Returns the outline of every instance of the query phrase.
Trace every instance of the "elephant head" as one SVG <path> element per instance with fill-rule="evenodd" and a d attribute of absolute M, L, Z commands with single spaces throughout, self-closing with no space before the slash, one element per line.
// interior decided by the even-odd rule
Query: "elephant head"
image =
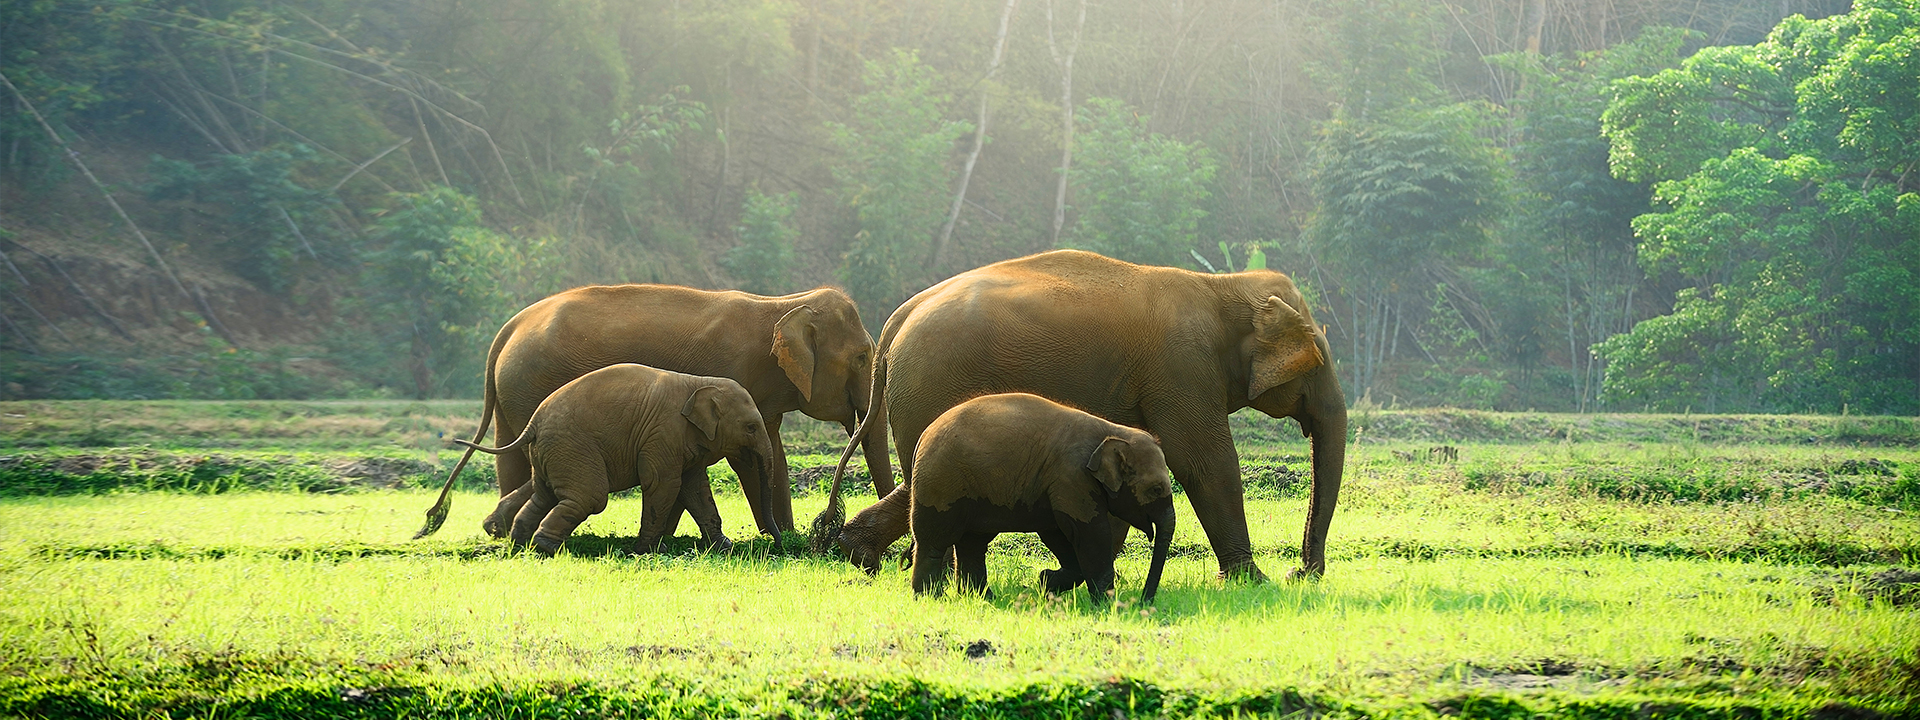
<path fill-rule="evenodd" d="M 871 380 L 873 344 L 851 300 L 838 290 L 822 289 L 806 299 L 806 303 L 790 310 L 775 324 L 772 351 L 776 361 L 802 396 L 802 412 L 817 419 L 841 423 L 850 433 L 867 407 Z"/>
<path fill-rule="evenodd" d="M 682 414 L 691 426 L 690 442 L 702 449 L 700 454 L 715 460 L 722 457 L 743 459 L 752 466 L 760 469 L 761 482 L 760 493 L 768 527 L 778 529 L 771 512 L 772 443 L 758 409 L 745 389 L 730 380 L 708 378 L 722 383 L 701 385 L 690 394 L 683 405 Z"/>
<path fill-rule="evenodd" d="M 1272 417 L 1293 417 L 1299 421 L 1303 433 L 1311 439 L 1313 483 L 1302 541 L 1302 565 L 1289 574 L 1296 577 L 1317 577 L 1325 571 L 1325 540 L 1341 486 L 1348 431 L 1347 407 L 1334 367 L 1327 361 L 1332 355 L 1323 332 L 1307 312 L 1305 300 L 1289 279 L 1280 274 L 1260 271 L 1238 274 L 1248 286 L 1238 292 L 1261 299 L 1252 300 L 1251 331 L 1242 343 L 1242 361 L 1248 372 L 1248 405 Z"/>
<path fill-rule="evenodd" d="M 1107 493 L 1110 513 L 1145 533 L 1154 542 L 1148 577 L 1143 587 L 1143 603 L 1150 604 L 1155 596 L 1175 528 L 1175 512 L 1172 500 L 1172 480 L 1161 446 L 1149 435 L 1143 432 L 1131 437 L 1110 436 L 1104 439 L 1088 459 L 1085 466 Z"/>

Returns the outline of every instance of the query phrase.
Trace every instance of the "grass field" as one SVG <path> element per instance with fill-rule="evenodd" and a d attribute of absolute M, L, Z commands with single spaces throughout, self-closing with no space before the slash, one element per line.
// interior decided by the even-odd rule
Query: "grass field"
<path fill-rule="evenodd" d="M 682 536 L 663 554 L 634 559 L 620 553 L 637 529 L 638 496 L 620 496 L 551 560 L 512 554 L 477 530 L 494 500 L 486 471 L 463 483 L 446 528 L 430 540 L 408 541 L 454 453 L 434 450 L 440 436 L 470 433 L 478 403 L 74 403 L 0 403 L 0 716 L 49 717 L 1182 717 L 1186 716 L 1491 717 L 1912 717 L 1920 713 L 1920 461 L 1912 418 L 1552 415 L 1417 411 L 1355 413 L 1359 433 L 1329 544 L 1329 572 L 1320 582 L 1224 583 L 1185 501 L 1157 606 L 1136 606 L 1147 544 L 1136 534 L 1120 562 L 1119 603 L 1096 609 L 1082 594 L 1048 599 L 1034 587 L 1051 558 L 1032 536 L 1002 536 L 988 558 L 994 597 L 915 598 L 895 564 L 872 580 L 840 560 L 808 556 L 799 537 L 751 539 L 745 504 L 723 464 L 713 474 L 735 552 L 702 555 Z M 1294 563 L 1305 504 L 1306 446 L 1290 423 L 1237 417 L 1256 558 L 1276 578 Z M 838 428 L 795 418 L 786 428 L 795 469 L 835 460 Z M 795 498 L 796 517 L 811 517 L 825 502 L 818 491 Z"/>

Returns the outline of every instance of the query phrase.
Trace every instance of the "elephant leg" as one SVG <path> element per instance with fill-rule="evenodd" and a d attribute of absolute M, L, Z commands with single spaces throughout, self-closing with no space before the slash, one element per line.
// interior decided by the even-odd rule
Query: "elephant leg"
<path fill-rule="evenodd" d="M 768 458 L 773 474 L 771 485 L 773 511 L 775 518 L 782 528 L 793 529 L 797 527 L 794 522 L 791 503 L 792 493 L 790 471 L 786 454 L 779 432 L 784 414 L 777 413 L 762 417 L 771 445 L 772 457 Z M 759 490 L 757 485 L 752 492 L 757 494 Z"/>
<path fill-rule="evenodd" d="M 1080 570 L 1087 574 L 1087 595 L 1095 605 L 1104 605 L 1113 592 L 1113 533 L 1107 528 L 1109 516 L 1102 514 L 1077 530 L 1073 537 L 1073 554 L 1080 559 Z"/>
<path fill-rule="evenodd" d="M 544 467 L 541 474 L 553 478 L 544 484 L 550 487 L 557 502 L 540 523 L 532 541 L 535 549 L 545 555 L 555 554 L 575 529 L 589 517 L 604 510 L 608 501 L 609 489 L 608 473 L 603 459 L 596 454 L 591 456 L 569 461 L 550 475 Z M 561 483 L 552 482 L 564 479 Z"/>
<path fill-rule="evenodd" d="M 960 538 L 960 533 L 947 527 L 952 524 L 931 511 L 917 518 L 919 527 L 914 537 L 912 583 L 916 595 L 931 592 L 937 596 L 942 593 L 955 544 Z"/>
<path fill-rule="evenodd" d="M 630 552 L 637 555 L 654 552 L 669 529 L 677 525 L 682 508 L 681 490 L 684 483 L 685 475 L 668 479 L 662 479 L 653 485 L 642 483 L 642 515 L 640 531 Z M 704 467 L 701 472 L 704 478 Z"/>
<path fill-rule="evenodd" d="M 1245 513 L 1243 485 L 1237 455 L 1224 417 L 1217 422 L 1210 421 L 1180 428 L 1166 427 L 1161 437 L 1169 467 L 1177 482 L 1183 487 L 1216 556 L 1221 577 L 1264 582 L 1266 578 L 1254 561 Z"/>
<path fill-rule="evenodd" d="M 495 456 L 497 480 L 500 494 L 505 497 L 530 481 L 532 476 L 532 464 L 523 447 L 501 453 Z M 496 427 L 495 438 L 496 446 L 506 444 L 518 438 L 524 430 L 526 423 L 524 419 L 517 421 L 509 418 L 503 413 L 496 411 Z"/>
<path fill-rule="evenodd" d="M 482 523 L 483 530 L 491 537 L 500 538 L 508 536 L 512 529 L 517 515 L 524 505 L 533 497 L 535 484 L 529 481 L 501 499 L 495 509 Z"/>
<path fill-rule="evenodd" d="M 1040 538 L 1045 546 L 1053 553 L 1060 565 L 1059 570 L 1042 570 L 1040 576 L 1045 591 L 1050 594 L 1057 594 L 1070 591 L 1085 580 L 1076 549 L 1068 535 L 1058 528 L 1049 528 L 1038 531 Z"/>
<path fill-rule="evenodd" d="M 727 553 L 733 545 L 722 530 L 722 519 L 717 509 L 708 477 L 704 468 L 692 468 L 683 472 L 676 504 L 683 507 L 692 515 L 701 534 L 703 545 L 716 552 Z"/>
<path fill-rule="evenodd" d="M 523 548 L 530 542 L 539 525 L 549 512 L 556 506 L 558 499 L 542 479 L 536 478 L 522 486 L 528 496 L 527 501 L 520 506 L 511 523 L 510 541 L 513 548 Z M 522 490 L 516 490 L 517 495 Z"/>
<path fill-rule="evenodd" d="M 930 543 L 915 541 L 915 561 L 912 573 L 912 586 L 916 595 L 932 593 L 936 596 L 943 594 L 949 563 L 945 562 L 950 556 L 951 546 L 936 548 Z"/>
<path fill-rule="evenodd" d="M 967 533 L 954 545 L 954 562 L 958 589 L 965 592 L 981 591 L 987 599 L 992 599 L 992 593 L 987 582 L 986 554 L 988 546 L 996 534 L 988 533 Z"/>

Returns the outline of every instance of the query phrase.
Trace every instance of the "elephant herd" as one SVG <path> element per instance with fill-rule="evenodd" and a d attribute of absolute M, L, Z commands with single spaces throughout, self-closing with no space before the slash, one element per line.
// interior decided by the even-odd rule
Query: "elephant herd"
<path fill-rule="evenodd" d="M 836 471 L 828 509 L 814 523 L 816 544 L 836 544 L 852 562 L 874 573 L 887 547 L 912 532 L 915 591 L 937 591 L 950 565 L 963 586 L 984 588 L 986 543 L 998 532 L 1037 532 L 1062 567 L 1042 574 L 1049 592 L 1064 592 L 1084 582 L 1097 601 L 1113 586 L 1113 560 L 1129 527 L 1139 528 L 1155 545 L 1144 597 L 1153 596 L 1173 529 L 1172 481 L 1183 488 L 1226 576 L 1262 579 L 1248 535 L 1241 476 L 1227 416 L 1243 407 L 1297 420 L 1311 444 L 1313 478 L 1296 576 L 1317 576 L 1325 570 L 1325 540 L 1342 479 L 1348 419 L 1326 338 L 1287 276 L 1263 270 L 1219 275 L 1132 264 L 1081 251 L 1060 250 L 992 264 L 954 276 L 912 297 L 890 316 L 876 344 L 847 295 L 831 287 L 777 298 L 658 285 L 591 286 L 563 292 L 529 306 L 503 325 L 488 351 L 481 424 L 416 538 L 434 532 L 446 519 L 452 483 L 476 450 L 495 454 L 502 502 L 482 525 L 488 533 L 551 555 L 585 517 L 604 509 L 608 493 L 640 487 L 644 516 L 634 552 L 649 552 L 691 512 L 706 545 L 727 545 L 704 469 L 724 458 L 734 470 L 761 532 L 794 529 L 789 472 L 779 433 L 782 416 L 793 410 L 844 426 L 851 439 Z M 862 449 L 880 501 L 841 524 L 841 476 L 855 448 Z M 901 484 L 895 487 L 887 446 L 889 431 L 900 461 Z M 478 445 L 491 424 L 500 448 Z"/>

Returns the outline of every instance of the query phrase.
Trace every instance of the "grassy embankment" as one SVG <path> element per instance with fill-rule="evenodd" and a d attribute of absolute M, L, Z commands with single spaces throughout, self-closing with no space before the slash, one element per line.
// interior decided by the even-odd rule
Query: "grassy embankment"
<path fill-rule="evenodd" d="M 1330 546 L 1330 574 L 1318 583 L 1227 584 L 1213 578 L 1213 558 L 1187 506 L 1157 606 L 1147 613 L 1131 604 L 1147 559 L 1137 536 L 1122 559 L 1120 604 L 1096 610 L 1081 595 L 1047 600 L 1033 585 L 1049 558 L 1032 537 L 1003 536 L 989 558 L 995 598 L 914 599 L 897 569 L 871 581 L 842 562 L 798 555 L 798 540 L 744 542 L 733 556 L 700 555 L 681 537 L 668 555 L 629 559 L 617 552 L 636 530 L 639 497 L 623 497 L 581 529 L 560 559 L 510 556 L 476 529 L 493 500 L 480 472 L 438 537 L 408 543 L 430 498 L 433 436 L 470 432 L 478 403 L 0 403 L 0 714 L 57 717 L 365 715 L 542 717 L 643 715 L 888 716 L 900 713 L 1096 717 L 1313 711 L 1348 716 L 1728 716 L 1920 713 L 1920 590 L 1889 568 L 1920 565 L 1920 460 L 1911 419 L 1606 416 L 1429 412 L 1356 413 L 1359 433 Z M 1293 563 L 1305 500 L 1306 448 L 1290 424 L 1246 417 L 1238 425 L 1258 560 L 1276 577 Z M 795 468 L 829 464 L 837 429 L 790 421 Z M 720 465 L 715 484 L 733 536 L 746 540 L 745 504 Z M 796 498 L 796 516 L 808 517 L 825 503 L 818 493 Z M 1429 449 L 1452 445 L 1457 461 Z"/>

